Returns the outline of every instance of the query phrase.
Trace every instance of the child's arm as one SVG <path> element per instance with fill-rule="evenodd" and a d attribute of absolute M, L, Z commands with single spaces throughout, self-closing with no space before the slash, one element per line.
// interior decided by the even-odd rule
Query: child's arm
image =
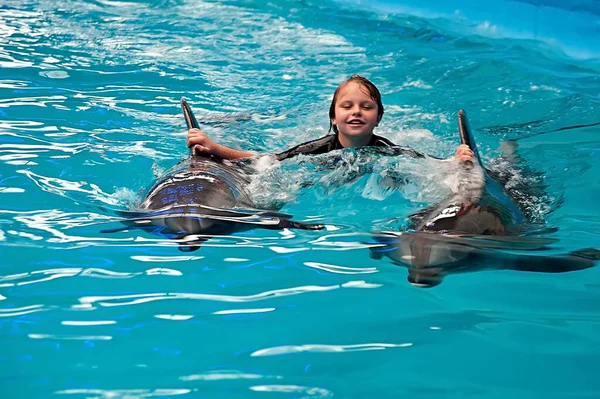
<path fill-rule="evenodd" d="M 193 155 L 213 155 L 219 158 L 228 160 L 252 157 L 256 154 L 248 152 L 237 150 L 218 144 L 213 141 L 203 132 L 199 129 L 191 129 L 187 132 L 186 143 L 188 148 L 193 148 Z"/>

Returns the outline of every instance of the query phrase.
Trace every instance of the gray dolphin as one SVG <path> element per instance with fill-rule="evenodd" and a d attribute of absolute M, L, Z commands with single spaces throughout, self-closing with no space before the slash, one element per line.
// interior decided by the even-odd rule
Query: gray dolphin
<path fill-rule="evenodd" d="M 274 229 L 293 228 L 311 230 L 318 230 L 325 227 L 320 224 L 306 224 L 290 220 L 292 216 L 281 213 L 256 209 L 246 188 L 250 182 L 249 174 L 244 171 L 249 166 L 247 161 L 235 162 L 224 161 L 213 156 L 192 155 L 171 169 L 148 190 L 138 210 L 119 212 L 126 227 L 103 231 L 110 232 L 139 228 L 163 236 L 184 241 L 178 248 L 183 251 L 192 251 L 198 249 L 203 242 L 215 235 L 226 235 L 255 228 Z M 188 129 L 199 127 L 198 123 L 186 101 L 182 98 L 181 105 Z"/>
<path fill-rule="evenodd" d="M 503 186 L 493 179 L 485 168 L 468 125 L 465 112 L 461 110 L 458 115 L 460 142 L 469 146 L 475 155 L 475 162 L 463 162 L 459 165 L 458 188 L 455 193 L 436 206 L 428 208 L 412 216 L 408 232 L 383 232 L 374 234 L 375 245 L 371 249 L 371 257 L 375 259 L 388 258 L 394 263 L 408 268 L 408 280 L 415 286 L 430 287 L 440 284 L 445 275 L 485 269 L 505 269 L 525 271 L 554 273 L 586 269 L 592 266 L 594 260 L 600 259 L 600 251 L 593 249 L 584 249 L 560 256 L 546 256 L 508 253 L 501 250 L 508 250 L 524 252 L 544 249 L 556 239 L 534 237 L 526 234 L 526 219 L 522 210 L 506 191 Z"/>

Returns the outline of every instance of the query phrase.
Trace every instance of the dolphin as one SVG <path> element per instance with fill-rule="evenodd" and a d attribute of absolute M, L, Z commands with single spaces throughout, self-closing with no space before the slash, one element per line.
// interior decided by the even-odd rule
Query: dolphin
<path fill-rule="evenodd" d="M 212 156 L 194 155 L 193 150 L 191 155 L 172 168 L 146 191 L 138 210 L 117 212 L 124 218 L 120 221 L 128 227 L 102 231 L 112 232 L 138 228 L 170 238 L 181 240 L 179 249 L 186 252 L 199 249 L 203 242 L 216 235 L 226 235 L 255 228 L 274 229 L 292 228 L 310 230 L 324 229 L 324 225 L 300 223 L 290 220 L 293 216 L 277 212 L 256 209 L 247 190 L 250 180 L 247 161 L 230 162 Z M 181 99 L 181 106 L 188 129 L 200 127 L 186 100 Z"/>
<path fill-rule="evenodd" d="M 485 269 L 501 269 L 553 273 L 580 270 L 592 267 L 595 260 L 600 259 L 600 251 L 590 248 L 576 251 L 560 256 L 531 255 L 526 252 L 547 249 L 556 239 L 532 236 L 531 232 L 527 233 L 528 225 L 523 211 L 510 196 L 502 185 L 495 180 L 485 168 L 470 130 L 465 111 L 458 112 L 458 131 L 461 143 L 467 145 L 474 152 L 475 162 L 467 161 L 459 164 L 457 188 L 454 193 L 437 205 L 412 215 L 408 232 L 380 232 L 373 235 L 375 243 L 370 249 L 372 259 L 387 257 L 394 263 L 408 268 L 408 279 L 411 284 L 422 287 L 432 287 L 441 283 L 445 275 Z"/>

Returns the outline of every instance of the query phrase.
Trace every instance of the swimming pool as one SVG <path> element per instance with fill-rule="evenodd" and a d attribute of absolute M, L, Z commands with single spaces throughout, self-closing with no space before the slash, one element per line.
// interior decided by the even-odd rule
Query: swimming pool
<path fill-rule="evenodd" d="M 563 275 L 498 271 L 451 276 L 433 290 L 416 289 L 406 282 L 406 269 L 369 258 L 364 242 L 371 231 L 399 228 L 404 217 L 440 197 L 439 175 L 418 162 L 403 161 L 394 166 L 413 178 L 398 192 L 378 192 L 370 175 L 339 187 L 330 183 L 346 179 L 345 168 L 317 172 L 303 159 L 265 170 L 253 189 L 258 202 L 280 201 L 299 220 L 325 221 L 327 232 L 256 231 L 212 240 L 195 253 L 181 254 L 174 242 L 136 231 L 100 234 L 113 213 L 136 201 L 139 192 L 187 153 L 179 99 L 186 96 L 207 133 L 230 146 L 256 151 L 277 151 L 326 133 L 328 104 L 335 87 L 352 73 L 362 73 L 381 89 L 386 112 L 378 132 L 396 142 L 439 157 L 451 156 L 456 146 L 456 111 L 466 108 L 483 156 L 492 163 L 502 140 L 518 139 L 520 155 L 541 174 L 549 196 L 532 201 L 532 207 L 549 226 L 558 228 L 559 252 L 598 246 L 600 231 L 599 127 L 600 83 L 597 49 L 560 31 L 522 37 L 505 32 L 531 29 L 500 26 L 480 7 L 477 14 L 439 9 L 435 16 L 407 2 L 215 1 L 10 1 L 0 4 L 0 392 L 2 398 L 77 397 L 440 397 L 533 398 L 596 397 L 600 394 L 599 367 L 600 280 L 597 268 Z M 591 9 L 567 11 L 545 6 L 537 17 L 564 12 L 564 22 L 595 15 Z M 308 190 L 299 186 L 306 178 L 314 184 Z M 530 1 L 506 4 L 530 7 Z"/>

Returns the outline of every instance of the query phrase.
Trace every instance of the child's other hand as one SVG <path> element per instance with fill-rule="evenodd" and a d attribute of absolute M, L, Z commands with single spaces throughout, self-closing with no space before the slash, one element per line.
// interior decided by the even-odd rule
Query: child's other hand
<path fill-rule="evenodd" d="M 186 139 L 186 143 L 188 148 L 193 148 L 193 154 L 196 155 L 205 154 L 209 155 L 213 154 L 216 150 L 218 145 L 214 142 L 203 132 L 199 129 L 196 128 L 188 130 Z"/>
<path fill-rule="evenodd" d="M 475 158 L 473 152 L 468 146 L 463 144 L 458 147 L 455 158 L 460 162 L 466 162 L 468 161 L 473 162 Z"/>

